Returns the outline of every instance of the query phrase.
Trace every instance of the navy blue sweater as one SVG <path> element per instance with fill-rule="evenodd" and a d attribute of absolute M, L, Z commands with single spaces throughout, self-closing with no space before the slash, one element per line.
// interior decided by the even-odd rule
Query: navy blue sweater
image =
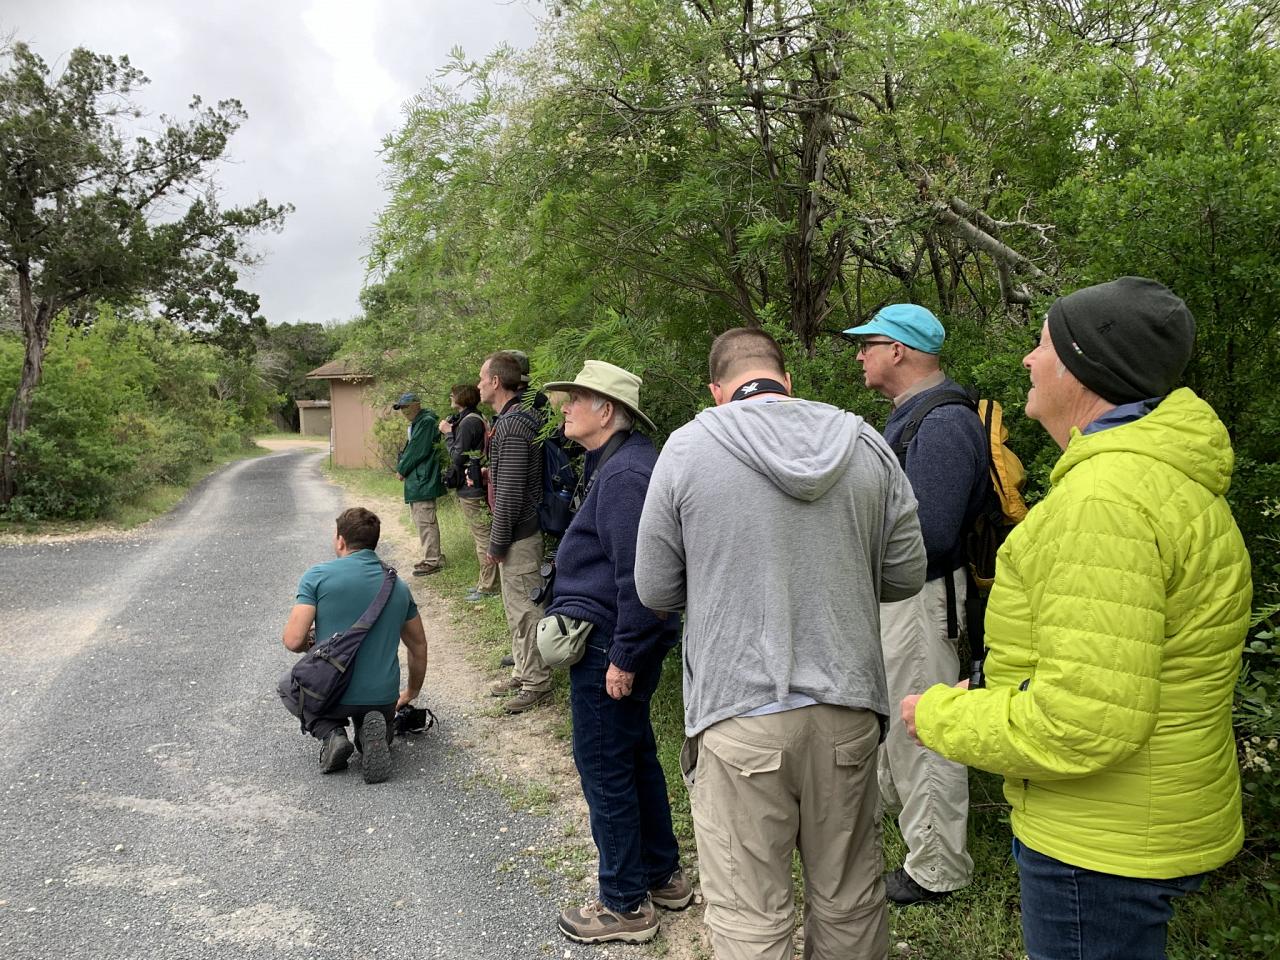
<path fill-rule="evenodd" d="M 639 602 L 634 581 L 635 551 L 640 518 L 657 453 L 649 438 L 634 432 L 605 463 L 558 548 L 553 597 L 546 614 L 559 613 L 594 623 L 598 631 L 611 633 L 609 660 L 621 669 L 632 673 L 656 652 L 663 653 L 678 640 L 679 618 L 674 615 L 663 621 Z M 584 471 L 589 478 L 603 448 L 587 453 Z"/>
<path fill-rule="evenodd" d="M 927 415 L 907 450 L 905 471 L 919 505 L 918 515 L 927 555 L 927 580 L 936 579 L 962 565 L 960 537 L 968 518 L 975 515 L 991 492 L 987 444 L 983 424 L 972 410 L 961 404 L 948 404 L 935 409 Z M 916 405 L 940 391 L 964 392 L 948 377 L 941 385 L 916 395 L 891 412 L 885 425 L 884 438 L 891 446 L 897 443 Z"/>

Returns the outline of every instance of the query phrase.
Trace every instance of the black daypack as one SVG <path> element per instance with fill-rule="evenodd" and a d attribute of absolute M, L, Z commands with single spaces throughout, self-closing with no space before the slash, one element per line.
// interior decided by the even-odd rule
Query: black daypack
<path fill-rule="evenodd" d="M 384 576 L 379 592 L 369 606 L 351 627 L 341 634 L 335 633 L 328 641 L 314 645 L 291 669 L 291 692 L 300 709 L 301 730 L 309 734 L 318 720 L 339 703 L 350 682 L 352 665 L 363 641 L 384 610 L 396 583 L 397 575 L 393 568 L 383 564 Z"/>
<path fill-rule="evenodd" d="M 542 497 L 537 509 L 540 529 L 546 534 L 558 538 L 563 536 L 572 521 L 574 510 L 573 500 L 578 481 L 578 476 L 571 457 L 565 448 L 562 435 L 558 430 L 543 434 L 545 422 L 539 411 L 521 408 L 512 413 L 528 419 L 539 436 L 534 442 L 542 457 Z"/>

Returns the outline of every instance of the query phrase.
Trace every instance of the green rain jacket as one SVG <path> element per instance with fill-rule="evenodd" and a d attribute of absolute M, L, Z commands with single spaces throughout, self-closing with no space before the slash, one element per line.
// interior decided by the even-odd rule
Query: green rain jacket
<path fill-rule="evenodd" d="M 921 742 L 952 760 L 1004 775 L 1014 834 L 1031 849 L 1076 866 L 1121 876 L 1160 879 L 1205 872 L 1226 863 L 1242 846 L 1241 790 L 1231 723 L 1232 699 L 1252 602 L 1250 561 L 1225 497 L 1234 461 L 1226 429 L 1211 408 L 1189 389 L 1178 389 L 1142 419 L 1087 436 L 1076 431 L 1052 473 L 1050 492 L 1012 533 L 1000 551 L 986 618 L 988 687 L 974 692 L 935 685 L 918 703 L 916 721 Z"/>
<path fill-rule="evenodd" d="M 442 480 L 440 464 L 438 419 L 434 411 L 423 408 L 410 424 L 409 439 L 398 460 L 396 470 L 404 479 L 404 501 L 409 503 L 438 499 L 447 492 Z"/>

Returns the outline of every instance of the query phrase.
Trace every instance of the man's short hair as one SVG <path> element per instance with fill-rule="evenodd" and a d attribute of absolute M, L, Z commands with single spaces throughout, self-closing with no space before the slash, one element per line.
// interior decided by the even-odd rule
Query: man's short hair
<path fill-rule="evenodd" d="M 721 383 L 744 371 L 753 370 L 767 370 L 781 376 L 785 374 L 785 362 L 781 349 L 775 339 L 762 328 L 740 327 L 726 331 L 713 342 L 709 357 L 709 374 L 711 383 Z"/>
<path fill-rule="evenodd" d="M 336 518 L 336 531 L 345 541 L 349 550 L 376 549 L 380 536 L 380 521 L 377 515 L 362 507 L 354 507 L 346 510 Z"/>
<path fill-rule="evenodd" d="M 522 381 L 522 372 L 518 359 L 508 351 L 500 351 L 489 355 L 484 362 L 488 364 L 489 375 L 498 377 L 500 383 L 505 390 L 518 393 L 524 385 Z"/>
<path fill-rule="evenodd" d="M 451 389 L 451 395 L 454 401 L 464 408 L 477 406 L 480 401 L 478 389 L 474 383 L 461 383 L 454 385 Z"/>

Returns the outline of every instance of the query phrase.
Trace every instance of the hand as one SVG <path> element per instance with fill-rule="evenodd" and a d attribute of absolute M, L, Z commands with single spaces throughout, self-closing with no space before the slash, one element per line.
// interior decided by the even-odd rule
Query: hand
<path fill-rule="evenodd" d="M 400 693 L 395 706 L 397 710 L 401 707 L 412 702 L 418 695 L 420 691 L 411 691 L 407 688 Z"/>
<path fill-rule="evenodd" d="M 909 736 L 920 746 L 924 746 L 917 734 L 915 719 L 917 705 L 923 695 L 909 695 L 902 700 L 900 708 L 901 716 Z M 968 690 L 970 682 L 967 678 L 953 685 L 955 689 Z"/>
<path fill-rule="evenodd" d="M 915 719 L 917 704 L 923 695 L 909 695 L 901 701 L 900 713 L 908 735 L 912 738 L 917 745 L 924 746 L 917 735 Z"/>
<path fill-rule="evenodd" d="M 606 673 L 605 682 L 606 691 L 611 698 L 619 700 L 631 694 L 636 673 L 622 670 L 611 662 Z"/>
<path fill-rule="evenodd" d="M 402 481 L 403 481 L 404 477 L 399 473 L 397 471 L 396 476 L 397 480 Z"/>
<path fill-rule="evenodd" d="M 303 651 L 313 648 L 316 642 L 316 628 L 314 620 L 308 630 Z"/>
<path fill-rule="evenodd" d="M 495 556 L 490 553 L 486 553 L 485 560 L 486 565 L 499 565 L 503 563 L 505 558 Z"/>
<path fill-rule="evenodd" d="M 439 432 L 443 434 L 451 434 L 453 429 L 452 423 L 447 419 L 442 419 L 439 421 L 438 428 Z"/>

